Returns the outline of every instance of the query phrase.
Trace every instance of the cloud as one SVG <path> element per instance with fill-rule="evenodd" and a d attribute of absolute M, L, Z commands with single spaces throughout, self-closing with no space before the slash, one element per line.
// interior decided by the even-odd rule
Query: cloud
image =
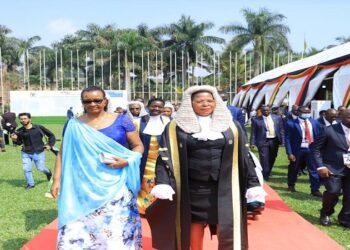
<path fill-rule="evenodd" d="M 51 33 L 62 36 L 65 35 L 74 33 L 77 29 L 73 23 L 70 20 L 61 18 L 62 19 L 56 19 L 49 22 L 47 26 L 48 29 Z"/>

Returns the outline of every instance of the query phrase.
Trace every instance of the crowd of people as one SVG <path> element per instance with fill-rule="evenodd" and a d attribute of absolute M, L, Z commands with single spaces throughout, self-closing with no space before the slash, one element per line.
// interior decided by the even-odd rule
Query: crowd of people
<path fill-rule="evenodd" d="M 57 155 L 54 174 L 45 166 L 45 149 L 51 150 L 56 140 L 52 132 L 43 126 L 32 124 L 30 112 L 17 115 L 22 126 L 16 130 L 16 114 L 2 116 L 0 135 L 6 130 L 7 139 L 0 140 L 1 150 L 5 151 L 5 145 L 11 139 L 14 144 L 22 145 L 22 163 L 28 189 L 35 187 L 31 166 L 33 160 L 38 170 L 43 172 L 48 180 L 52 179 L 51 195 L 58 200 L 58 216 L 59 224 L 57 249 L 142 249 L 141 217 L 145 217 L 151 227 L 153 246 L 158 249 L 203 249 L 204 230 L 208 225 L 211 235 L 217 235 L 220 249 L 247 249 L 247 212 L 258 212 L 264 208 L 264 192 L 261 178 L 268 182 L 273 176 L 273 169 L 280 146 L 284 146 L 289 162 L 286 183 L 290 192 L 297 192 L 296 183 L 301 171 L 307 168 L 310 184 L 310 194 L 323 199 L 319 223 L 329 227 L 339 195 L 343 195 L 343 203 L 338 219 L 342 226 L 350 228 L 350 110 L 343 107 L 321 111 L 319 119 L 312 119 L 310 107 L 293 105 L 290 112 L 285 108 L 263 105 L 250 113 L 249 119 L 246 110 L 228 105 L 228 94 L 213 87 L 204 85 L 190 87 L 185 91 L 180 107 L 157 97 L 151 98 L 146 105 L 141 97 L 129 102 L 125 109 L 117 106 L 114 112 L 108 112 L 108 100 L 103 89 L 96 86 L 88 87 L 81 92 L 81 102 L 85 112 L 75 117 L 71 106 L 67 112 L 67 121 L 63 129 L 61 147 Z M 248 119 L 252 125 L 249 141 L 246 127 Z M 250 150 L 259 152 L 259 164 Z M 324 193 L 319 192 L 322 184 L 326 187 Z M 261 164 L 261 171 L 256 169 Z"/>
<path fill-rule="evenodd" d="M 208 86 L 197 86 L 189 88 L 184 94 L 184 98 L 178 110 L 170 103 L 156 97 L 150 99 L 146 106 L 143 99 L 139 98 L 130 102 L 125 110 L 118 106 L 114 112 L 107 112 L 108 101 L 103 90 L 95 86 L 82 90 L 81 99 L 84 109 L 84 115 L 68 121 L 64 127 L 62 147 L 57 156 L 53 178 L 52 193 L 53 197 L 58 199 L 59 230 L 57 243 L 58 249 L 82 248 L 125 249 L 141 249 L 140 215 L 146 217 L 151 227 L 153 244 L 157 249 L 176 249 L 178 245 L 183 249 L 202 249 L 204 228 L 208 226 L 212 235 L 218 235 L 220 249 L 247 249 L 247 206 L 250 211 L 260 211 L 264 205 L 261 198 L 265 195 L 255 169 L 255 165 L 248 151 L 245 131 L 231 114 L 233 109 L 238 115 L 240 110 L 229 106 L 223 100 L 226 93 L 219 93 L 215 88 Z M 247 194 L 250 198 L 249 207 L 246 201 Z"/>
<path fill-rule="evenodd" d="M 331 216 L 335 211 L 334 209 L 341 195 L 343 196 L 341 210 L 338 216 L 338 221 L 340 225 L 350 229 L 350 119 L 350 110 L 343 106 L 338 107 L 338 110 L 333 108 L 319 111 L 319 119 L 313 119 L 311 115 L 311 109 L 307 106 L 301 106 L 293 105 L 290 112 L 282 112 L 287 110 L 275 106 L 275 111 L 270 115 L 270 107 L 266 106 L 261 106 L 257 112 L 253 112 L 254 116 L 251 119 L 252 129 L 250 142 L 252 147 L 259 142 L 258 146 L 260 161 L 263 168 L 264 179 L 268 180 L 277 155 L 278 145 L 284 145 L 289 162 L 288 169 L 287 180 L 288 190 L 291 192 L 297 192 L 295 187 L 299 174 L 306 168 L 308 172 L 310 185 L 310 194 L 314 196 L 322 199 L 322 207 L 320 211 L 320 223 L 325 226 L 331 226 Z M 321 194 L 320 189 L 320 185 L 324 185 L 325 191 Z"/>

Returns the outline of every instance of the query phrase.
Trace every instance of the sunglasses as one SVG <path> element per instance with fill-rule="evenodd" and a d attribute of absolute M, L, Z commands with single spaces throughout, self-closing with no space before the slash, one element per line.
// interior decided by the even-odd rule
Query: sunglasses
<path fill-rule="evenodd" d="M 81 100 L 82 104 L 90 104 L 94 103 L 98 105 L 102 103 L 104 99 L 95 99 L 91 100 Z"/>

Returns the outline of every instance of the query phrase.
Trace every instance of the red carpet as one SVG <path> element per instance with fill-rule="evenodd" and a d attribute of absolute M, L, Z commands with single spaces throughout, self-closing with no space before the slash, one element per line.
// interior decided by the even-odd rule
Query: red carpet
<path fill-rule="evenodd" d="M 276 192 L 265 184 L 265 189 L 268 194 L 266 203 L 266 207 L 262 215 L 258 216 L 255 220 L 248 220 L 249 242 L 249 250 L 308 250 L 340 250 L 345 248 L 342 247 L 329 237 L 289 208 L 281 199 Z M 47 226 L 37 235 L 23 246 L 21 250 L 54 250 L 57 233 L 56 229 L 57 225 L 57 221 L 55 220 Z M 143 230 L 143 240 L 144 250 L 151 250 L 151 234 L 147 223 L 144 219 L 142 222 Z M 215 237 L 211 240 L 207 229 L 205 236 L 204 250 L 213 250 L 217 249 L 217 241 Z"/>

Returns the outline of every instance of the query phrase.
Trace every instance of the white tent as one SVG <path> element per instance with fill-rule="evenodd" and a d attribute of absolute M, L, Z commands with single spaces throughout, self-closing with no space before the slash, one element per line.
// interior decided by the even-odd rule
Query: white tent
<path fill-rule="evenodd" d="M 339 70 L 334 74 L 333 83 L 333 97 L 334 107 L 338 107 L 342 105 L 343 105 L 344 98 L 345 96 L 350 83 L 350 64 L 340 67 Z"/>
<path fill-rule="evenodd" d="M 313 66 L 327 62 L 350 54 L 350 42 L 343 44 L 324 51 L 309 57 L 287 64 L 274 69 L 263 73 L 253 78 L 246 83 L 245 86 L 270 80 L 281 76 L 281 75 L 290 73 L 298 71 L 309 68 Z"/>
<path fill-rule="evenodd" d="M 289 107 L 290 107 L 294 104 L 296 100 L 303 83 L 308 76 L 304 76 L 296 79 L 289 78 L 285 80 L 283 84 L 281 85 L 272 105 L 275 106 L 279 106 L 288 94 L 289 94 Z"/>
<path fill-rule="evenodd" d="M 241 106 L 242 103 L 246 94 L 248 91 L 248 89 L 243 89 L 241 90 L 235 95 L 233 100 L 231 104 L 233 106 Z"/>
<path fill-rule="evenodd" d="M 321 69 L 317 74 L 309 83 L 307 94 L 305 99 L 303 103 L 303 105 L 306 105 L 311 102 L 312 98 L 313 99 L 317 92 L 323 80 L 331 73 L 338 68 L 331 68 L 329 69 Z"/>
<path fill-rule="evenodd" d="M 248 91 L 248 88 L 247 90 L 244 90 L 243 89 L 242 94 L 239 99 L 238 106 L 241 106 Z"/>
<path fill-rule="evenodd" d="M 255 95 L 259 89 L 257 88 L 250 88 L 246 94 L 243 101 L 241 106 L 244 107 L 248 107 L 248 106 L 252 101 Z"/>
<path fill-rule="evenodd" d="M 255 98 L 252 107 L 252 109 L 257 109 L 260 104 L 263 100 L 265 97 L 264 104 L 268 104 L 272 94 L 277 84 L 277 82 L 270 84 L 265 84 L 262 88 L 258 94 Z"/>
<path fill-rule="evenodd" d="M 338 59 L 347 58 L 350 54 L 350 42 L 337 46 L 314 55 L 282 66 L 261 74 L 253 78 L 244 85 L 244 86 L 257 84 L 276 79 L 284 75 L 292 75 L 303 70 L 312 69 L 313 66 L 321 65 L 328 62 Z M 312 75 L 308 74 L 296 79 L 288 78 L 281 85 L 274 100 L 273 105 L 280 105 L 287 95 L 290 108 L 295 103 L 304 83 L 307 78 Z M 333 96 L 334 106 L 337 107 L 343 102 L 347 88 L 350 83 L 350 69 L 345 65 L 334 75 Z M 324 68 L 318 71 L 317 75 L 310 81 L 307 90 L 306 97 L 303 104 L 307 104 L 313 99 L 323 81 L 328 75 L 336 70 L 339 66 L 335 66 L 332 68 Z M 271 88 L 269 94 L 265 88 L 259 92 L 254 101 L 253 108 L 260 103 L 263 98 L 267 99 L 273 93 L 274 89 Z M 249 92 L 244 99 L 242 106 L 247 106 L 249 100 L 253 98 Z"/>
<path fill-rule="evenodd" d="M 239 104 L 240 97 L 242 96 L 245 91 L 243 90 L 240 91 L 235 95 L 233 100 L 231 104 L 231 105 L 236 106 Z"/>

